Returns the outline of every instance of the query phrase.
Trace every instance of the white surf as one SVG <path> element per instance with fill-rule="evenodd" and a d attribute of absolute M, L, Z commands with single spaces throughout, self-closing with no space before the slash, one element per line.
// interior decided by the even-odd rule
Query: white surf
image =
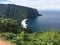
<path fill-rule="evenodd" d="M 22 20 L 21 24 L 23 28 L 27 28 L 27 24 L 26 23 L 27 19 L 23 19 L 25 20 Z"/>

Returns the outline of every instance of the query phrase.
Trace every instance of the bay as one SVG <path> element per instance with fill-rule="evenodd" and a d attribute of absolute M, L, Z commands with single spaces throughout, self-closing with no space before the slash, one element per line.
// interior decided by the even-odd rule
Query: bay
<path fill-rule="evenodd" d="M 33 30 L 34 32 L 43 31 L 44 31 L 44 29 L 48 28 L 49 29 L 53 28 L 60 29 L 60 11 L 58 10 L 42 10 L 44 11 L 39 11 L 40 14 L 42 14 L 42 16 L 38 16 L 37 18 L 33 19 L 28 19 L 27 23 L 28 27 L 29 28 Z"/>

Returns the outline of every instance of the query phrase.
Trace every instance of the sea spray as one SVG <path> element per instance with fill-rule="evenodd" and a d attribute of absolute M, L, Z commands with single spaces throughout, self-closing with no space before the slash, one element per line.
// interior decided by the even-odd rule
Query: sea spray
<path fill-rule="evenodd" d="M 27 24 L 26 23 L 27 19 L 23 19 L 21 23 L 21 24 L 23 28 L 27 28 Z"/>

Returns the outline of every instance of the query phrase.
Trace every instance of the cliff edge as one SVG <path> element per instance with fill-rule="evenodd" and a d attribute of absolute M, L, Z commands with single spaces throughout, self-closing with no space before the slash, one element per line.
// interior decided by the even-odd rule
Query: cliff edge
<path fill-rule="evenodd" d="M 20 24 L 22 20 L 26 18 L 35 18 L 40 15 L 37 10 L 32 8 L 21 6 L 16 5 L 12 4 L 0 4 L 0 17 L 9 18 L 11 18 L 16 19 Z"/>

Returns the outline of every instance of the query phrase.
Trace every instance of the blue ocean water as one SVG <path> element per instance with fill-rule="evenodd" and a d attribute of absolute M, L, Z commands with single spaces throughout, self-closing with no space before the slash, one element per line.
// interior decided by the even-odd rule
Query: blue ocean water
<path fill-rule="evenodd" d="M 40 14 L 42 14 L 42 16 L 39 16 L 35 19 L 28 19 L 27 23 L 28 27 L 29 28 L 36 32 L 37 31 L 44 31 L 45 28 L 49 28 L 47 29 L 53 28 L 60 29 L 60 11 L 58 10 L 45 10 L 43 11 L 39 11 Z"/>

